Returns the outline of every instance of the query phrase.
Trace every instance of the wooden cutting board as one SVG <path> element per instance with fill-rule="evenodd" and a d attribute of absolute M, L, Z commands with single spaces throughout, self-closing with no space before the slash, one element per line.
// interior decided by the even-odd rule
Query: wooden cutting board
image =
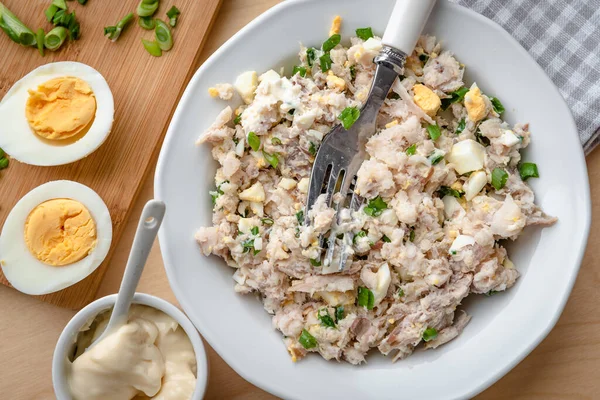
<path fill-rule="evenodd" d="M 13 42 L 0 30 L 0 99 L 16 81 L 38 66 L 55 61 L 77 61 L 90 65 L 103 75 L 111 88 L 115 102 L 115 119 L 110 137 L 96 152 L 82 160 L 65 166 L 51 167 L 28 166 L 11 159 L 9 168 L 0 172 L 0 225 L 2 225 L 14 204 L 30 190 L 48 181 L 63 179 L 77 181 L 94 189 L 104 200 L 110 211 L 113 224 L 113 245 L 108 257 L 95 272 L 79 283 L 61 291 L 38 297 L 43 301 L 67 308 L 77 309 L 92 301 L 110 262 L 112 251 L 119 240 L 130 209 L 146 174 L 153 167 L 167 127 L 178 100 L 193 72 L 194 66 L 221 0 L 162 0 L 155 17 L 165 19 L 167 10 L 176 5 L 181 11 L 177 26 L 173 29 L 174 47 L 159 58 L 153 57 L 142 47 L 141 38 L 152 39 L 154 34 L 139 27 L 135 19 L 114 43 L 103 36 L 103 27 L 115 24 L 129 12 L 134 12 L 140 0 L 89 0 L 84 7 L 76 1 L 67 2 L 70 11 L 75 10 L 81 25 L 81 40 L 67 43 L 56 52 L 46 51 L 46 56 L 42 58 L 36 49 L 23 47 Z M 45 20 L 44 12 L 52 0 L 25 1 L 21 0 L 0 0 L 22 21 L 34 31 L 41 27 L 48 31 L 52 25 Z M 10 286 L 4 277 L 0 272 L 0 283 Z"/>

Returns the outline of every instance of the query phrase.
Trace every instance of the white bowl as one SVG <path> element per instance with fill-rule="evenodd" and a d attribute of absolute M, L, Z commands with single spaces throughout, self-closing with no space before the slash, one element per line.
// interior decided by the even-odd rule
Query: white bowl
<path fill-rule="evenodd" d="M 207 93 L 208 87 L 221 82 L 233 82 L 238 74 L 247 70 L 263 71 L 285 65 L 289 74 L 298 52 L 298 42 L 318 46 L 326 37 L 333 16 L 339 14 L 343 19 L 342 38 L 348 38 L 355 28 L 369 26 L 379 35 L 383 32 L 394 0 L 383 0 L 368 3 L 363 0 L 289 0 L 273 8 L 245 27 L 217 51 L 197 72 L 186 89 L 170 125 L 159 159 L 155 182 L 156 197 L 167 204 L 168 209 L 159 238 L 169 281 L 180 304 L 211 345 L 227 363 L 248 381 L 283 398 L 463 398 L 473 396 L 488 387 L 517 364 L 547 335 L 558 319 L 573 285 L 584 252 L 590 225 L 590 201 L 586 166 L 574 121 L 562 97 L 542 70 L 521 46 L 500 27 L 482 16 L 449 2 L 439 1 L 425 30 L 441 38 L 444 48 L 452 50 L 467 67 L 467 82 L 476 80 L 484 91 L 501 99 L 507 110 L 505 116 L 510 123 L 531 122 L 532 144 L 525 154 L 525 160 L 538 163 L 541 178 L 530 180 L 540 205 L 560 221 L 546 230 L 530 229 L 509 249 L 511 258 L 522 274 L 515 287 L 494 297 L 472 296 L 463 306 L 474 318 L 458 338 L 434 351 L 418 352 L 405 360 L 393 364 L 389 358 L 373 354 L 368 357 L 368 364 L 356 367 L 344 363 L 328 362 L 315 355 L 293 364 L 283 344 L 281 334 L 272 328 L 270 317 L 254 297 L 239 295 L 233 291 L 232 270 L 216 257 L 204 258 L 194 240 L 194 233 L 201 226 L 211 226 L 211 201 L 208 191 L 213 190 L 216 165 L 211 156 L 210 146 L 195 147 L 194 142 L 227 104 L 211 98 Z"/>
<path fill-rule="evenodd" d="M 78 312 L 68 323 L 59 337 L 53 356 L 52 367 L 52 376 L 54 391 L 58 400 L 67 400 L 71 398 L 66 371 L 67 371 L 68 355 L 72 353 L 77 336 L 81 328 L 91 319 L 100 313 L 113 307 L 115 303 L 117 295 L 113 294 L 101 298 L 91 303 Z M 191 342 L 195 353 L 197 364 L 197 381 L 194 393 L 191 400 L 200 400 L 204 395 L 207 386 L 208 364 L 204 347 L 201 339 L 196 329 L 183 312 L 169 302 L 154 296 L 142 293 L 135 293 L 133 303 L 149 306 L 158 309 L 173 318 L 184 330 Z"/>

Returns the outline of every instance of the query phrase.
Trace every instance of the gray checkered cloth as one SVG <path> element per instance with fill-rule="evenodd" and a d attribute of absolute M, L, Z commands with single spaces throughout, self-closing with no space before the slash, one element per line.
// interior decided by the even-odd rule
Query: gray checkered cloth
<path fill-rule="evenodd" d="M 569 105 L 575 119 L 584 151 L 587 155 L 600 141 L 600 0 L 450 0 L 473 10 L 495 21 L 510 33 L 535 59 L 553 81 Z"/>

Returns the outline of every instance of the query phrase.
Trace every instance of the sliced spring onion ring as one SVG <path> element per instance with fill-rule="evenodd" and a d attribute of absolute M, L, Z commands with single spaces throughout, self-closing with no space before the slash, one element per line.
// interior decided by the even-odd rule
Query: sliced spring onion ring
<path fill-rule="evenodd" d="M 61 9 L 66 10 L 67 8 L 66 1 L 64 0 L 52 0 L 52 5 L 53 5 Z"/>
<path fill-rule="evenodd" d="M 156 41 L 163 52 L 164 51 L 169 51 L 173 46 L 173 41 L 171 31 L 168 25 L 162 20 L 156 19 L 155 22 L 156 26 L 155 27 L 155 33 Z"/>
<path fill-rule="evenodd" d="M 169 24 L 171 27 L 175 27 L 177 22 L 178 16 L 179 16 L 181 12 L 180 11 L 176 6 L 172 6 L 166 14 L 169 19 Z"/>
<path fill-rule="evenodd" d="M 141 1 L 138 6 L 136 12 L 138 16 L 143 17 L 147 17 L 151 16 L 155 13 L 158 8 L 159 4 L 159 0 L 141 0 Z"/>
<path fill-rule="evenodd" d="M 157 42 L 148 40 L 141 38 L 144 47 L 152 56 L 159 57 L 162 55 L 162 51 Z"/>
<path fill-rule="evenodd" d="M 148 30 L 153 30 L 155 27 L 155 20 L 151 17 L 139 17 L 138 19 L 138 23 L 141 28 Z"/>
<path fill-rule="evenodd" d="M 45 36 L 44 42 L 47 49 L 54 51 L 60 48 L 66 39 L 68 34 L 68 30 L 64 27 L 58 26 L 48 32 Z"/>
<path fill-rule="evenodd" d="M 9 38 L 15 42 L 25 46 L 33 46 L 37 45 L 35 33 L 22 22 L 7 8 L 0 2 L 0 27 L 9 37 Z"/>

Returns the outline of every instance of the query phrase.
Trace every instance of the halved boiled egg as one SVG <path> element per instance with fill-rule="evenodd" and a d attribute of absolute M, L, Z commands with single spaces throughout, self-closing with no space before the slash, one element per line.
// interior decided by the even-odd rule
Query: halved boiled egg
<path fill-rule="evenodd" d="M 13 85 L 0 103 L 0 147 L 13 158 L 21 162 L 33 165 L 46 166 L 67 164 L 82 159 L 94 151 L 103 143 L 110 133 L 114 116 L 114 103 L 111 91 L 104 77 L 92 67 L 76 62 L 57 62 L 44 65 L 34 70 Z"/>
<path fill-rule="evenodd" d="M 0 265 L 5 276 L 12 286 L 21 292 L 33 295 L 42 295 L 60 290 L 79 282 L 93 272 L 102 262 L 108 253 L 112 239 L 112 223 L 108 208 L 98 194 L 86 186 L 72 181 L 61 180 L 49 182 L 34 189 L 24 196 L 11 211 L 4 224 L 0 237 Z"/>

